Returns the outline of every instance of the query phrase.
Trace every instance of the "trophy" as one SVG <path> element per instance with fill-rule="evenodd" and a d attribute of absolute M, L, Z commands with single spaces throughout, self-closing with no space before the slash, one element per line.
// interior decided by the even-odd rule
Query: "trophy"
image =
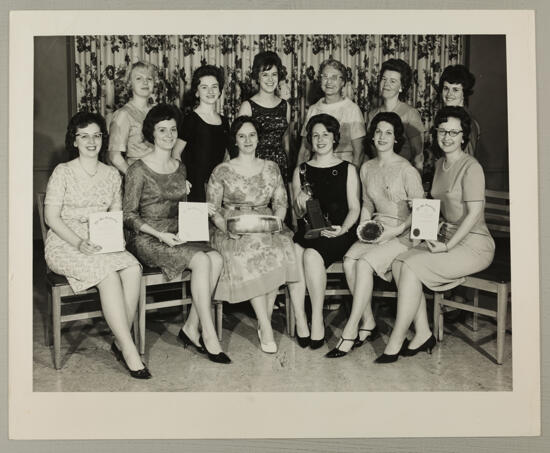
<path fill-rule="evenodd" d="M 320 237 L 320 233 L 324 230 L 332 228 L 327 216 L 324 215 L 321 208 L 319 200 L 313 198 L 313 191 L 311 185 L 306 180 L 300 189 L 310 197 L 306 203 L 306 214 L 304 218 L 306 226 L 305 239 L 314 239 Z"/>

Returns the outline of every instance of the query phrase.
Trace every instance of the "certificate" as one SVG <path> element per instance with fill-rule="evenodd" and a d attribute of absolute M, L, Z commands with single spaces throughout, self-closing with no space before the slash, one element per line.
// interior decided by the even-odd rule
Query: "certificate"
<path fill-rule="evenodd" d="M 424 199 L 412 199 L 412 222 L 410 232 L 410 239 L 437 240 L 438 227 L 439 223 L 440 205 L 440 200 Z"/>
<path fill-rule="evenodd" d="M 208 208 L 207 203 L 193 202 L 179 202 L 178 225 L 178 236 L 181 241 L 209 241 L 208 214 Z"/>
<path fill-rule="evenodd" d="M 96 253 L 107 253 L 125 251 L 125 245 L 123 233 L 123 215 L 122 211 L 113 211 L 111 212 L 99 212 L 89 214 L 89 240 L 95 244 L 101 246 L 101 250 Z"/>

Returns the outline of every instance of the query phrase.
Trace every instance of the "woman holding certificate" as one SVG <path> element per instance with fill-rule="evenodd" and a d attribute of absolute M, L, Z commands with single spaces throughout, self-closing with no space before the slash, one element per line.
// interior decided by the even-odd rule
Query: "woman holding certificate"
<path fill-rule="evenodd" d="M 152 376 L 142 362 L 130 333 L 137 307 L 140 289 L 141 267 L 138 261 L 127 251 L 101 253 L 101 247 L 89 240 L 89 216 L 94 213 L 121 210 L 121 177 L 115 169 L 98 161 L 98 156 L 108 142 L 105 120 L 97 113 L 79 112 L 69 122 L 65 140 L 67 152 L 76 154 L 76 158 L 55 168 L 48 182 L 45 203 L 45 222 L 50 227 L 45 246 L 45 258 L 50 270 L 66 277 L 74 292 L 79 292 L 94 286 L 98 288 L 104 317 L 115 337 L 111 349 L 119 361 L 123 361 L 132 377 L 138 379 L 148 379 Z"/>
<path fill-rule="evenodd" d="M 445 222 L 441 239 L 436 241 L 429 241 L 398 256 L 392 267 L 398 286 L 398 307 L 395 325 L 383 354 L 376 359 L 376 363 L 388 363 L 396 361 L 399 355 L 412 356 L 422 351 L 430 353 L 437 342 L 429 329 L 422 284 L 435 291 L 447 291 L 459 285 L 466 276 L 481 271 L 489 266 L 493 259 L 495 246 L 484 220 L 485 184 L 483 169 L 476 159 L 464 152 L 468 144 L 470 133 L 470 117 L 462 107 L 448 106 L 440 110 L 435 117 L 433 139 L 444 156 L 437 161 L 431 193 L 433 198 L 441 200 L 441 213 Z M 412 321 L 415 327 L 415 334 L 410 343 L 405 337 Z"/>
<path fill-rule="evenodd" d="M 323 308 L 326 285 L 326 269 L 333 263 L 342 259 L 345 253 L 355 241 L 355 225 L 360 214 L 359 183 L 355 166 L 337 157 L 334 150 L 338 145 L 340 137 L 339 124 L 335 118 L 327 114 L 320 114 L 312 117 L 307 124 L 307 139 L 314 152 L 312 159 L 296 168 L 293 179 L 293 190 L 297 214 L 306 214 L 310 223 L 300 222 L 298 231 L 294 237 L 296 244 L 297 258 L 301 268 L 299 282 L 289 286 L 296 315 L 297 340 L 300 346 L 318 349 L 325 343 L 325 332 L 323 314 Z M 304 306 L 305 288 L 307 284 L 312 308 L 311 327 L 311 335 L 308 326 Z M 314 217 L 324 217 L 328 225 L 325 229 L 312 227 Z"/>
<path fill-rule="evenodd" d="M 210 177 L 207 189 L 207 197 L 217 210 L 212 218 L 216 227 L 211 242 L 221 253 L 224 259 L 224 268 L 216 290 L 216 299 L 234 303 L 250 300 L 258 321 L 258 336 L 262 351 L 274 354 L 277 350 L 271 323 L 271 317 L 277 290 L 283 283 L 295 281 L 298 270 L 291 233 L 283 224 L 287 208 L 287 194 L 279 168 L 275 162 L 258 158 L 255 153 L 258 142 L 258 125 L 252 117 L 241 116 L 236 118 L 231 127 L 230 135 L 238 151 L 236 157 L 217 166 Z"/>
<path fill-rule="evenodd" d="M 149 111 L 143 123 L 143 132 L 145 139 L 154 145 L 153 151 L 129 167 L 126 177 L 124 199 L 124 222 L 133 233 L 128 244 L 144 264 L 154 267 L 160 267 L 168 279 L 172 279 L 187 269 L 191 270 L 191 289 L 193 305 L 185 324 L 180 331 L 178 336 L 185 346 L 193 345 L 199 353 L 206 353 L 211 361 L 219 363 L 230 363 L 229 357 L 223 353 L 218 340 L 211 315 L 211 298 L 223 265 L 222 257 L 206 243 L 194 242 L 186 242 L 185 238 L 178 237 L 178 207 L 180 201 L 185 201 L 187 196 L 186 168 L 180 161 L 172 158 L 171 154 L 178 136 L 177 121 L 177 114 L 174 107 L 166 104 L 158 104 Z M 202 329 L 199 333 L 199 321 Z"/>
<path fill-rule="evenodd" d="M 412 245 L 409 235 L 411 218 L 408 200 L 415 198 L 424 198 L 424 193 L 419 173 L 409 162 L 398 154 L 404 142 L 404 129 L 400 118 L 395 112 L 383 112 L 376 115 L 371 122 L 367 137 L 377 150 L 377 156 L 363 164 L 360 171 L 363 195 L 363 203 L 360 222 L 357 232 L 361 240 L 355 243 L 346 253 L 343 264 L 348 285 L 353 295 L 353 303 L 351 313 L 336 348 L 330 351 L 326 356 L 332 358 L 345 356 L 352 348 L 361 346 L 366 341 L 371 341 L 380 336 L 371 307 L 374 274 L 389 282 L 392 278 L 391 269 L 392 263 L 396 256 L 408 250 Z"/>

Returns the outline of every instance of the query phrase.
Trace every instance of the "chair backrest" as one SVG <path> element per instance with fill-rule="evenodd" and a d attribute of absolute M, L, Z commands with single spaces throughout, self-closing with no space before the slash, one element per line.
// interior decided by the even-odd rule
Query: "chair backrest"
<path fill-rule="evenodd" d="M 509 192 L 491 190 L 487 189 L 485 192 L 486 201 L 485 206 L 485 220 L 488 228 L 494 236 L 509 236 L 510 232 L 510 207 Z"/>
<path fill-rule="evenodd" d="M 48 230 L 46 223 L 45 224 L 44 208 L 45 192 L 38 192 L 35 197 L 36 201 L 37 208 L 39 216 L 41 232 L 44 244 L 45 244 Z"/>

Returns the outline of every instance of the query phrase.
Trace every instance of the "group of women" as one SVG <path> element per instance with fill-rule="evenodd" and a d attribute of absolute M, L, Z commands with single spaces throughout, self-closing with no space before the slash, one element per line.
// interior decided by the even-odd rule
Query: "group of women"
<path fill-rule="evenodd" d="M 352 310 L 339 341 L 326 357 L 340 357 L 381 335 L 371 308 L 374 275 L 390 282 L 394 277 L 399 291 L 396 323 L 383 354 L 375 362 L 384 364 L 434 347 L 435 341 L 429 327 L 422 285 L 437 291 L 453 288 L 467 275 L 489 266 L 495 247 L 484 221 L 484 174 L 473 155 L 480 129 L 462 106 L 472 89 L 474 77 L 461 65 L 446 68 L 439 82 L 443 106 L 434 119 L 433 144 L 443 157 L 437 161 L 431 196 L 440 200 L 445 234 L 440 240 L 415 243 L 409 239 L 411 199 L 424 197 L 419 171 L 423 161 L 423 128 L 419 113 L 405 102 L 412 78 L 411 68 L 402 60 L 392 59 L 383 63 L 380 73 L 380 107 L 370 115 L 366 126 L 358 106 L 341 93 L 347 81 L 347 69 L 335 59 L 324 61 L 319 72 L 324 97 L 308 109 L 297 167 L 290 172 L 288 128 L 291 113 L 288 103 L 276 94 L 285 71 L 276 53 L 267 51 L 255 56 L 251 72 L 258 87 L 257 93 L 243 103 L 232 125 L 215 109 L 225 82 L 222 70 L 206 64 L 194 72 L 191 87 L 196 107 L 181 121 L 178 109 L 166 104 L 150 105 L 156 68 L 143 62 L 134 64 L 127 77 L 133 98 L 113 115 L 108 134 L 104 118 L 95 113 L 81 112 L 72 117 L 67 129 L 66 147 L 76 158 L 56 167 L 48 183 L 44 214 L 50 230 L 45 246 L 46 263 L 53 271 L 66 276 L 74 292 L 97 286 L 106 320 L 114 335 L 111 350 L 135 379 L 151 378 L 131 338 L 131 326 L 137 306 L 142 264 L 160 268 L 169 280 L 190 269 L 193 306 L 178 335 L 184 347 L 191 346 L 215 363 L 231 363 L 218 341 L 211 314 L 212 299 L 235 303 L 250 300 L 258 321 L 258 338 L 262 351 L 272 353 L 278 351 L 270 321 L 278 287 L 287 284 L 296 316 L 297 343 L 303 348 L 319 349 L 325 342 L 323 311 L 327 267 L 341 259 L 353 298 Z M 103 254 L 88 238 L 88 213 L 123 209 L 128 251 Z M 188 242 L 178 232 L 178 203 L 185 200 L 207 202 L 211 225 L 209 242 Z M 288 193 L 293 193 L 292 206 L 299 219 L 304 217 L 309 200 L 317 199 L 329 227 L 311 236 L 306 221 L 299 221 L 296 233 L 287 226 Z M 279 221 L 277 229 L 242 235 L 228 228 L 227 218 L 244 214 L 272 215 Z M 376 218 L 384 230 L 372 243 L 357 241 L 357 225 Z M 311 302 L 311 319 L 307 318 L 304 301 L 307 288 Z M 107 148 L 107 166 L 99 160 L 100 152 Z M 414 335 L 410 341 L 405 336 L 414 322 Z M 286 188 L 291 178 L 292 191 Z"/>

